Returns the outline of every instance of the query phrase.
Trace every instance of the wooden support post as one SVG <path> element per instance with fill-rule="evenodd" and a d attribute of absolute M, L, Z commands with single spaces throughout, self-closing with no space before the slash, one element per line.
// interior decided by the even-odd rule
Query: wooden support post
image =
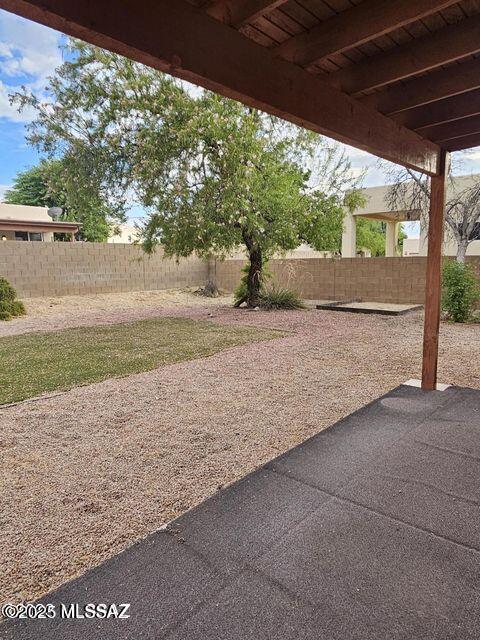
<path fill-rule="evenodd" d="M 440 161 L 440 170 L 438 175 L 431 177 L 431 186 L 428 237 L 428 250 L 426 280 L 425 311 L 423 352 L 422 383 L 422 389 L 431 390 L 436 389 L 441 299 L 441 278 L 442 256 L 446 179 L 448 172 L 449 154 L 442 150 Z"/>

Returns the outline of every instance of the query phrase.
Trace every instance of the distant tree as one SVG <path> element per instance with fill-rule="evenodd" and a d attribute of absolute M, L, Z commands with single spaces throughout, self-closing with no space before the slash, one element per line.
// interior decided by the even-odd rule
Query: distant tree
<path fill-rule="evenodd" d="M 5 192 L 4 203 L 48 207 L 58 207 L 62 208 L 61 220 L 75 220 L 82 223 L 82 227 L 78 234 L 81 239 L 94 242 L 102 242 L 107 240 L 112 228 L 112 223 L 107 218 L 109 212 L 99 193 L 89 192 L 78 188 L 69 171 L 61 159 L 42 159 L 39 164 L 18 173 L 14 180 L 13 187 Z"/>
<path fill-rule="evenodd" d="M 356 236 L 357 250 L 368 249 L 373 257 L 385 256 L 386 229 L 386 225 L 384 221 L 370 219 L 363 217 L 358 217 L 356 221 L 356 227 L 357 231 Z M 401 256 L 403 245 L 403 241 L 407 236 L 401 224 L 398 231 L 397 246 L 397 251 Z"/>
<path fill-rule="evenodd" d="M 321 250 L 335 250 L 339 247 L 344 206 L 353 202 L 358 179 L 354 177 L 348 159 L 339 147 L 314 134 L 207 91 L 194 90 L 162 73 L 112 53 L 78 41 L 70 40 L 71 59 L 63 63 L 49 82 L 53 103 L 41 103 L 31 94 L 17 94 L 12 100 L 22 108 L 28 105 L 36 109 L 37 117 L 29 127 L 29 141 L 43 152 L 61 157 L 67 193 L 74 193 L 81 208 L 94 194 L 104 205 L 112 218 L 123 211 L 127 202 L 133 199 L 151 212 L 143 233 L 144 249 L 151 252 L 159 242 L 167 255 L 181 257 L 195 252 L 202 256 L 223 256 L 243 245 L 249 258 L 247 305 L 257 305 L 266 260 L 276 252 L 294 249 L 304 241 Z"/>
<path fill-rule="evenodd" d="M 404 225 L 400 224 L 398 229 L 397 248 L 399 255 L 403 255 L 403 249 L 404 241 L 408 236 L 406 232 L 405 233 Z"/>
<path fill-rule="evenodd" d="M 23 205 L 48 207 L 63 206 L 64 202 L 63 194 L 56 194 L 52 193 L 52 188 L 50 184 L 51 168 L 54 166 L 52 161 L 48 162 L 44 160 L 39 164 L 18 173 L 14 179 L 13 186 L 5 192 L 4 203 Z"/>
<path fill-rule="evenodd" d="M 376 257 L 385 255 L 385 242 L 386 236 L 385 225 L 382 221 L 376 220 L 372 220 L 362 217 L 358 217 L 356 221 L 356 242 L 357 252 L 367 248 L 372 256 Z"/>
<path fill-rule="evenodd" d="M 480 230 L 480 180 L 466 188 L 461 188 L 461 183 L 454 180 L 451 171 L 448 180 L 448 195 L 445 206 L 445 220 L 447 233 L 454 239 L 457 248 L 456 255 L 456 261 L 464 262 L 469 244 L 478 238 Z M 421 225 L 426 226 L 428 222 L 430 195 L 430 181 L 428 177 L 415 172 L 410 169 L 392 165 L 381 164 L 391 183 L 387 197 L 387 201 L 391 209 L 420 212 L 421 220 Z"/>

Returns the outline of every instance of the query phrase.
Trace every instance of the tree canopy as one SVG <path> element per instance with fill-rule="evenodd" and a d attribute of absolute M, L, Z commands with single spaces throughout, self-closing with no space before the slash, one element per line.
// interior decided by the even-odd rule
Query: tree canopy
<path fill-rule="evenodd" d="M 65 61 L 49 83 L 54 107 L 27 94 L 14 96 L 20 109 L 27 105 L 36 108 L 37 116 L 29 127 L 28 138 L 40 151 L 52 157 L 61 158 L 65 181 L 80 203 L 90 203 L 93 195 L 105 220 L 123 215 L 130 202 L 140 203 L 150 213 L 143 231 L 144 248 L 149 252 L 160 242 L 167 255 L 186 256 L 194 251 L 201 256 L 223 256 L 242 245 L 246 248 L 250 263 L 248 304 L 255 304 L 262 281 L 264 263 L 274 252 L 292 250 L 305 241 L 316 249 L 337 251 L 340 247 L 344 206 L 355 206 L 357 179 L 353 177 L 348 159 L 338 146 L 317 135 L 207 91 L 199 90 L 159 72 L 117 55 L 71 39 L 72 59 Z"/>
<path fill-rule="evenodd" d="M 50 170 L 53 166 L 54 162 L 48 162 L 44 160 L 39 164 L 18 173 L 14 180 L 13 186 L 5 192 L 4 202 L 14 204 L 33 206 L 52 207 L 63 206 L 64 202 L 63 194 L 57 194 L 53 193 L 50 183 Z"/>

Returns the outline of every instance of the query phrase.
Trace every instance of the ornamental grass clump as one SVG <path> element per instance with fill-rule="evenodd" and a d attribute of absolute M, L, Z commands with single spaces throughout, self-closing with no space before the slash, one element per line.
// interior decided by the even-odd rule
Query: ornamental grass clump
<path fill-rule="evenodd" d="M 293 310 L 306 308 L 302 300 L 296 292 L 286 287 L 273 286 L 261 292 L 261 306 L 268 310 Z"/>
<path fill-rule="evenodd" d="M 258 307 L 267 310 L 293 310 L 307 308 L 298 294 L 298 293 L 287 287 L 281 287 L 275 284 L 267 285 L 266 282 L 272 278 L 271 274 L 265 269 L 261 278 L 259 290 L 256 302 Z M 249 267 L 247 264 L 243 269 L 244 275 L 239 284 L 234 291 L 234 307 L 246 302 L 245 301 L 248 289 L 247 280 Z"/>
<path fill-rule="evenodd" d="M 18 300 L 16 291 L 5 278 L 0 278 L 0 320 L 9 320 L 17 316 L 25 315 L 25 308 L 22 302 Z"/>

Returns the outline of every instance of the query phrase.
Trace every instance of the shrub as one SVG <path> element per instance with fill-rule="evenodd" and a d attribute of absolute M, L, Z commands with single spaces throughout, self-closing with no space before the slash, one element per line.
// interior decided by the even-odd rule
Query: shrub
<path fill-rule="evenodd" d="M 272 310 L 283 309 L 287 310 L 304 309 L 305 305 L 297 293 L 289 288 L 273 286 L 272 287 L 262 292 L 261 299 L 261 306 L 266 309 Z"/>
<path fill-rule="evenodd" d="M 22 302 L 16 299 L 16 291 L 5 278 L 0 278 L 0 320 L 9 320 L 16 316 L 25 315 L 25 308 Z"/>
<path fill-rule="evenodd" d="M 442 290 L 442 307 L 448 319 L 457 322 L 466 322 L 472 318 L 476 303 L 480 300 L 480 289 L 474 272 L 471 266 L 467 264 L 450 260 L 445 262 L 443 269 Z"/>
<path fill-rule="evenodd" d="M 246 297 L 247 293 L 247 284 L 244 277 L 243 276 L 239 284 L 237 285 L 233 291 L 234 303 L 238 303 L 237 302 L 242 300 Z"/>

